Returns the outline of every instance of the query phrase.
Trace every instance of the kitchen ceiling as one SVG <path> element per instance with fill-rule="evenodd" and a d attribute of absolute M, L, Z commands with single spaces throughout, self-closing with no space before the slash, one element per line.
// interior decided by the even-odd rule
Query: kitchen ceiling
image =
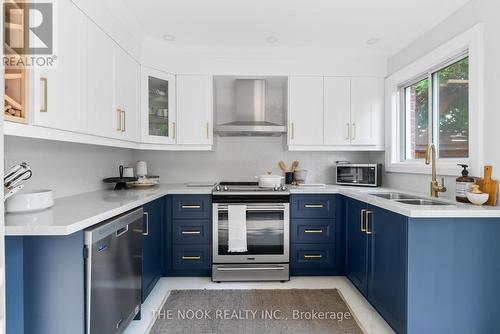
<path fill-rule="evenodd" d="M 135 20 L 134 27 L 140 27 L 144 36 L 157 38 L 176 47 L 197 48 L 277 48 L 310 50 L 335 49 L 369 49 L 391 55 L 398 51 L 465 4 L 467 0 L 315 0 L 168 0 L 105 0 L 111 8 L 119 8 L 115 13 L 125 21 Z"/>

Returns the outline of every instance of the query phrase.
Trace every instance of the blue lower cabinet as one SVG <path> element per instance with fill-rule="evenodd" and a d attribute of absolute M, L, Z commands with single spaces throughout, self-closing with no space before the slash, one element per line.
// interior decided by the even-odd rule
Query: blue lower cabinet
<path fill-rule="evenodd" d="M 84 237 L 83 230 L 66 236 L 9 236 L 5 238 L 6 274 L 6 326 L 8 334 L 39 333 L 64 333 L 85 334 L 85 308 Z"/>
<path fill-rule="evenodd" d="M 321 218 L 335 218 L 335 213 L 336 206 L 335 195 L 326 195 L 307 194 L 303 195 L 291 195 L 290 206 L 291 216 L 293 219 L 300 218 L 312 218 L 316 219 Z"/>
<path fill-rule="evenodd" d="M 347 198 L 345 201 L 346 237 L 346 253 L 345 270 L 347 276 L 361 293 L 367 297 L 368 285 L 368 236 L 366 232 L 365 216 L 367 211 L 367 206 L 365 203 L 355 200 Z"/>
<path fill-rule="evenodd" d="M 333 244 L 293 244 L 291 247 L 291 267 L 295 269 L 315 269 L 321 272 L 332 271 L 334 266 L 335 252 Z"/>
<path fill-rule="evenodd" d="M 342 274 L 343 261 L 342 238 L 341 232 L 343 229 L 341 225 L 344 222 L 339 218 L 341 214 L 338 209 L 341 207 L 340 196 L 328 194 L 313 194 L 295 195 L 291 196 L 290 203 L 291 211 L 290 216 L 291 220 L 290 227 L 290 267 L 291 275 L 311 276 L 332 275 L 337 275 Z"/>
<path fill-rule="evenodd" d="M 335 219 L 293 219 L 291 222 L 291 244 L 300 243 L 331 243 L 335 242 Z"/>
<path fill-rule="evenodd" d="M 210 220 L 174 220 L 172 228 L 173 228 L 173 243 L 180 244 L 209 244 L 211 239 L 211 225 Z"/>
<path fill-rule="evenodd" d="M 161 198 L 143 205 L 144 215 L 143 242 L 142 280 L 142 302 L 144 302 L 162 275 L 163 269 L 163 245 L 165 206 L 165 198 Z"/>
<path fill-rule="evenodd" d="M 182 271 L 187 270 L 201 270 L 210 269 L 211 265 L 210 245 L 173 245 L 173 269 Z"/>
<path fill-rule="evenodd" d="M 407 295 L 406 291 L 407 275 L 407 217 L 382 209 L 370 206 L 368 209 L 367 222 L 367 233 L 369 245 L 369 260 L 368 299 L 397 333 L 404 333 L 406 326 L 406 315 Z"/>
<path fill-rule="evenodd" d="M 164 263 L 164 274 L 167 276 L 211 276 L 211 263 L 212 223 L 212 212 L 211 208 L 212 204 L 211 195 L 193 195 L 174 195 L 168 196 L 167 203 L 167 222 L 165 230 L 165 242 L 164 253 L 166 256 Z"/>
<path fill-rule="evenodd" d="M 406 333 L 406 315 L 407 305 L 406 301 L 407 267 L 407 217 L 352 199 L 346 199 L 345 213 L 347 234 L 346 246 L 346 275 L 358 289 L 397 333 Z"/>
<path fill-rule="evenodd" d="M 172 219 L 210 219 L 211 213 L 211 195 L 172 195 Z"/>

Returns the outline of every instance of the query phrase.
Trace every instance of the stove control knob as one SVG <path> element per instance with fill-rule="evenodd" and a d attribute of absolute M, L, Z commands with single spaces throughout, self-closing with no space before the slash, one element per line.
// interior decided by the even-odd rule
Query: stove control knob
<path fill-rule="evenodd" d="M 274 191 L 279 191 L 280 189 L 280 187 L 278 186 L 274 186 Z"/>
<path fill-rule="evenodd" d="M 223 190 L 225 191 L 229 191 L 229 189 L 227 185 L 225 186 L 224 186 Z"/>
<path fill-rule="evenodd" d="M 286 186 L 282 185 L 281 187 L 281 191 L 286 191 L 287 190 Z"/>
<path fill-rule="evenodd" d="M 221 189 L 220 185 L 217 185 L 215 188 L 216 191 L 221 191 Z"/>

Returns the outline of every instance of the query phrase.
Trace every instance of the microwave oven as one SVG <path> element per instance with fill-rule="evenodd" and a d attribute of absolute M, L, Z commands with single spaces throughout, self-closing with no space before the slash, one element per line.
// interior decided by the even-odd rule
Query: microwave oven
<path fill-rule="evenodd" d="M 370 187 L 379 187 L 381 184 L 381 176 L 382 164 L 338 164 L 336 167 L 336 184 L 341 185 L 365 186 Z"/>

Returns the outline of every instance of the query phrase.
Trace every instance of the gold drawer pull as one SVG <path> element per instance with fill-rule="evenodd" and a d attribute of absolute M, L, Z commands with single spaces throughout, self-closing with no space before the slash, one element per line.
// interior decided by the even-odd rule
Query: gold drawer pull
<path fill-rule="evenodd" d="M 322 204 L 307 204 L 303 206 L 306 208 L 324 208 L 324 205 Z"/>
<path fill-rule="evenodd" d="M 321 229 L 318 229 L 314 230 L 306 230 L 303 232 L 308 233 L 316 233 L 320 234 L 318 233 L 323 233 L 323 230 Z"/>
<path fill-rule="evenodd" d="M 366 225 L 366 229 L 365 231 L 367 235 L 371 235 L 372 233 L 373 232 L 369 230 L 369 227 L 370 215 L 372 212 L 370 211 L 366 211 L 365 216 Z"/>
<path fill-rule="evenodd" d="M 125 110 L 121 110 L 121 112 L 123 117 L 122 121 L 123 127 L 121 130 L 123 132 L 127 131 L 126 130 L 126 112 Z"/>
<path fill-rule="evenodd" d="M 307 259 L 321 259 L 323 256 L 320 254 L 316 255 L 304 255 L 304 258 Z"/>
<path fill-rule="evenodd" d="M 182 256 L 182 260 L 201 260 L 201 256 Z"/>
<path fill-rule="evenodd" d="M 43 93 L 43 105 L 40 110 L 40 112 L 48 112 L 48 78 L 44 77 L 41 77 L 40 80 L 43 84 L 44 88 Z"/>
<path fill-rule="evenodd" d="M 366 223 L 365 217 L 366 217 L 365 215 L 367 211 L 366 209 L 362 209 L 361 212 L 360 220 L 361 224 L 361 227 L 360 228 L 362 232 L 366 232 L 365 221 Z"/>
<path fill-rule="evenodd" d="M 201 234 L 201 231 L 197 230 L 195 231 L 182 231 L 181 234 L 188 235 Z"/>
<path fill-rule="evenodd" d="M 182 205 L 181 208 L 184 209 L 201 209 L 201 205 Z"/>
<path fill-rule="evenodd" d="M 122 118 L 123 114 L 121 109 L 117 108 L 119 109 L 116 109 L 117 113 L 117 126 L 116 131 L 123 131 L 122 126 Z"/>

